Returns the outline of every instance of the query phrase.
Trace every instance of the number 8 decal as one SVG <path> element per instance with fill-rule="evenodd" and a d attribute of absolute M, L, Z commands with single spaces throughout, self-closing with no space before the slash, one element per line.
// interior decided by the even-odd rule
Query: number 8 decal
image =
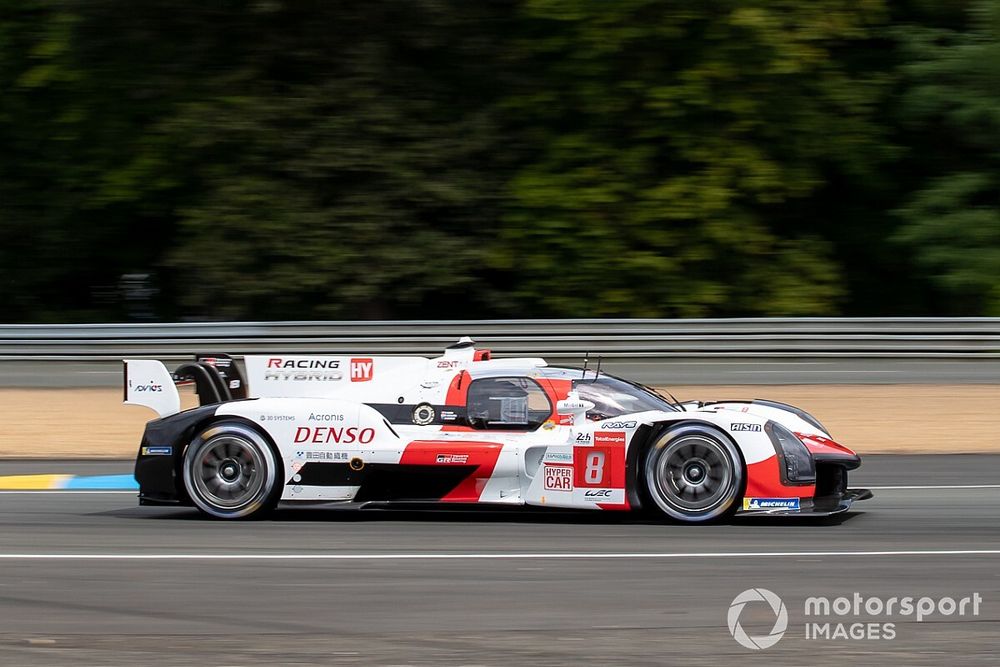
<path fill-rule="evenodd" d="M 584 478 L 587 485 L 600 486 L 604 480 L 605 451 L 592 451 L 587 454 L 585 461 L 585 473 Z"/>
<path fill-rule="evenodd" d="M 610 442 L 605 444 L 590 446 L 577 446 L 573 448 L 574 482 L 575 487 L 590 488 L 612 488 L 619 489 L 625 487 L 625 449 L 624 436 L 620 442 Z M 595 442 L 603 435 L 600 431 L 596 433 Z"/>

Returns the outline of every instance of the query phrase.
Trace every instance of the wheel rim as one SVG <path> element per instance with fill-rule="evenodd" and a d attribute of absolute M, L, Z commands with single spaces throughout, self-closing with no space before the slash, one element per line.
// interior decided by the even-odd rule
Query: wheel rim
<path fill-rule="evenodd" d="M 266 480 L 264 460 L 258 447 L 249 440 L 231 433 L 209 438 L 199 449 L 193 461 L 190 472 L 195 489 L 206 502 L 216 507 L 228 510 L 238 509 L 258 498 Z"/>
<path fill-rule="evenodd" d="M 651 476 L 657 495 L 670 505 L 686 512 L 708 512 L 732 497 L 735 478 L 732 462 L 726 450 L 720 443 L 702 435 L 688 435 L 668 444 L 657 457 Z"/>

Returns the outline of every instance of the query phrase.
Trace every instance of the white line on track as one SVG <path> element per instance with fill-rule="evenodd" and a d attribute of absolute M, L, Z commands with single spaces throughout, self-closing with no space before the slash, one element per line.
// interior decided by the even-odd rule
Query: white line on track
<path fill-rule="evenodd" d="M 934 485 L 912 486 L 876 486 L 866 487 L 872 490 L 909 490 L 942 489 L 989 489 L 1000 488 L 1000 484 L 983 484 L 981 485 Z"/>
<path fill-rule="evenodd" d="M 260 561 L 292 560 L 297 561 L 448 560 L 574 559 L 581 560 L 620 559 L 691 559 L 780 558 L 822 557 L 973 556 L 1000 556 L 1000 549 L 980 550 L 911 550 L 865 551 L 757 552 L 633 553 L 466 553 L 334 554 L 328 553 L 280 554 L 270 553 L 260 554 L 232 553 L 228 554 L 154 553 L 118 554 L 114 553 L 42 554 L 0 554 L 0 560 L 217 560 Z"/>

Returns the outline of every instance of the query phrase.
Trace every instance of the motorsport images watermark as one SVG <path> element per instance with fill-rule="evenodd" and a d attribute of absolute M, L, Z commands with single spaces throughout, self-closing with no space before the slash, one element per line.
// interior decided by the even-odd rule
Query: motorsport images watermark
<path fill-rule="evenodd" d="M 887 597 L 867 596 L 855 591 L 850 597 L 808 597 L 803 604 L 804 623 L 802 637 L 808 640 L 891 640 L 896 638 L 896 619 L 923 621 L 928 617 L 979 616 L 983 597 L 977 592 L 961 598 L 900 596 Z M 772 591 L 762 588 L 751 588 L 740 593 L 733 600 L 727 613 L 727 624 L 731 635 L 740 645 L 752 650 L 762 650 L 777 644 L 788 631 L 789 615 L 784 601 Z M 762 616 L 771 627 L 769 631 L 753 634 L 744 629 L 744 616 L 751 617 L 750 609 L 755 615 L 755 622 Z"/>

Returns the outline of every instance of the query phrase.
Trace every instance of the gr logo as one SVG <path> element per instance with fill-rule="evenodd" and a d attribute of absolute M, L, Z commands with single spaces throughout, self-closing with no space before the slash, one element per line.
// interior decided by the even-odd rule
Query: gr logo
<path fill-rule="evenodd" d="M 771 647 L 781 639 L 787 629 L 788 621 L 788 615 L 786 607 L 780 597 L 771 591 L 763 588 L 753 588 L 744 591 L 735 597 L 728 610 L 727 621 L 729 630 L 734 639 L 743 647 L 753 650 L 759 650 Z M 768 605 L 775 618 L 773 626 L 768 634 L 760 635 L 748 635 L 741 623 L 741 616 L 747 604 L 763 602 Z"/>

